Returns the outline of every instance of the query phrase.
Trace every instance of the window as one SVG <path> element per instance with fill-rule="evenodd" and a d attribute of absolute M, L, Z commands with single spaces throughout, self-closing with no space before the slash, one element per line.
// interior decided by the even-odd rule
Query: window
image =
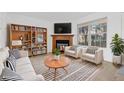
<path fill-rule="evenodd" d="M 79 27 L 79 31 L 78 40 L 79 42 L 78 43 L 82 45 L 88 45 L 88 26 L 83 26 L 85 27 Z"/>
<path fill-rule="evenodd" d="M 79 24 L 78 27 L 78 44 L 83 45 L 88 45 L 102 47 L 106 47 L 106 45 L 107 41 L 106 43 L 107 37 L 107 23 L 106 19 L 108 18 L 103 18 L 98 20 L 97 20 L 83 24 Z"/>

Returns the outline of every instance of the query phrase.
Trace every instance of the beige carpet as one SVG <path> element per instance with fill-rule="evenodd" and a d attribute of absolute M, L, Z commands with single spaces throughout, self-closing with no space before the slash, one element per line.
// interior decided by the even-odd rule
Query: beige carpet
<path fill-rule="evenodd" d="M 96 65 L 89 62 L 82 61 L 81 59 L 75 59 L 71 57 L 67 57 L 71 59 L 71 61 L 70 65 L 66 68 L 68 72 L 67 74 L 63 69 L 58 69 L 57 71 L 57 75 L 56 80 L 59 81 L 81 81 L 88 80 L 92 79 L 93 76 L 100 71 L 101 71 L 102 67 L 102 65 L 96 66 Z M 44 77 L 46 81 L 52 81 L 54 78 L 54 69 L 48 70 L 48 69 L 44 64 L 44 60 L 43 62 L 45 55 L 43 55 L 43 56 L 30 58 L 33 66 L 37 74 L 42 74 Z"/>

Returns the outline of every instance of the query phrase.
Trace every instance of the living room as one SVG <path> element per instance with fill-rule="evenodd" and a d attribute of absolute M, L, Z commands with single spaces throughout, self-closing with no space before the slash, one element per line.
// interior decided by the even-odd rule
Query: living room
<path fill-rule="evenodd" d="M 8 93 L 10 92 L 17 93 L 17 91 L 20 93 L 34 93 L 39 92 L 52 93 L 50 92 L 58 93 L 58 92 L 62 93 L 66 92 L 73 93 L 80 93 L 84 92 L 89 93 L 104 93 L 108 92 L 113 93 L 123 93 L 124 69 L 124 19 L 123 0 L 113 0 L 115 1 L 107 0 L 102 1 L 98 0 L 36 0 L 2 0 L 0 4 L 0 93 Z"/>
<path fill-rule="evenodd" d="M 24 29 L 20 27 L 31 27 L 31 33 L 33 33 L 33 29 L 39 29 L 37 28 L 45 29 L 45 33 L 46 31 L 44 42 L 46 43 L 44 46 L 46 49 L 45 53 L 35 54 L 37 53 L 37 49 L 35 49 L 31 48 L 31 56 L 28 49 L 27 51 L 28 51 L 27 55 L 30 58 L 26 61 L 29 61 L 30 65 L 32 65 L 34 72 L 36 72 L 35 74 L 41 75 L 42 80 L 51 81 L 51 80 L 60 81 L 83 81 L 87 80 L 96 81 L 101 81 L 105 80 L 109 81 L 114 80 L 114 81 L 119 80 L 124 80 L 123 63 L 124 60 L 122 55 L 119 63 L 114 60 L 118 58 L 113 59 L 113 53 L 111 47 L 111 43 L 114 36 L 116 33 L 120 38 L 124 39 L 124 13 L 119 12 L 113 13 L 115 12 L 105 12 L 101 13 L 93 12 L 1 12 L 0 15 L 0 48 L 4 48 L 8 46 L 11 49 L 16 49 L 19 47 L 13 47 L 11 43 L 16 43 L 20 41 L 21 43 L 24 38 L 24 36 L 20 37 L 22 35 L 18 33 L 29 33 L 27 32 L 16 32 L 16 30 L 20 29 Z M 83 49 L 87 48 L 89 46 L 96 46 L 98 47 L 102 50 L 101 54 L 102 56 L 98 55 L 100 61 L 98 62 L 89 62 L 92 60 L 88 60 L 84 58 L 86 57 L 81 57 Z M 56 68 L 47 63 L 50 60 L 48 60 L 51 55 L 53 56 L 52 52 L 60 53 L 58 52 L 60 51 L 62 57 L 66 57 L 69 59 L 63 58 L 61 59 L 66 61 L 68 62 L 64 65 L 64 66 Z M 92 43 L 96 41 L 91 42 L 94 37 L 93 36 L 90 30 L 94 30 L 94 24 L 102 28 L 99 29 L 102 29 L 104 33 L 97 33 L 103 36 L 103 41 L 99 38 L 95 38 L 101 40 L 99 43 Z M 81 47 L 76 49 L 81 53 L 77 54 L 73 54 L 69 53 L 66 52 L 66 48 L 69 46 Z M 60 33 L 62 28 L 63 29 L 65 28 L 69 29 L 69 32 L 61 33 Z M 24 75 L 26 81 L 33 79 L 27 76 Z M 31 39 L 31 44 L 28 45 L 31 47 L 33 43 L 33 39 L 32 37 Z M 25 47 L 20 46 L 22 47 L 18 49 L 25 50 L 27 50 L 23 48 L 25 48 Z M 34 44 L 39 41 L 40 42 L 41 42 L 39 38 Z M 36 81 L 40 79 L 38 75 Z M 25 68 L 19 69 L 19 68 L 16 70 L 21 70 Z M 59 47 L 59 50 L 54 50 Z M 36 46 L 40 48 L 40 45 Z M 115 65 L 113 65 L 113 62 L 115 62 Z M 64 68 L 62 69 L 57 69 L 59 68 Z M 57 43 L 57 39 L 58 41 L 58 46 Z M 23 53 L 26 55 L 26 52 Z M 65 41 L 69 41 L 68 43 Z M 19 73 L 23 73 L 21 72 L 19 71 Z M 33 37 L 33 34 L 31 36 Z M 30 36 L 30 31 L 29 34 Z M 83 36 L 84 33 L 84 38 Z M 43 48 L 43 43 L 42 46 Z M 65 71 L 62 70 L 64 69 Z M 23 76 L 24 72 L 22 75 Z"/>

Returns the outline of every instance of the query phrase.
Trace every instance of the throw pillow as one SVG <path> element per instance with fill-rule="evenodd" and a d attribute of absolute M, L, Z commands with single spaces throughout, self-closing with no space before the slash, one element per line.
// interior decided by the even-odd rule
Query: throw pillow
<path fill-rule="evenodd" d="M 5 67 L 2 71 L 2 74 L 0 76 L 0 81 L 12 81 L 23 80 L 23 79 L 20 75 L 15 72 L 14 72 L 9 69 Z"/>
<path fill-rule="evenodd" d="M 12 49 L 14 50 L 9 50 L 9 55 L 12 55 L 17 59 L 21 57 L 20 53 L 18 49 Z"/>
<path fill-rule="evenodd" d="M 78 49 L 76 48 L 80 46 L 76 45 L 73 45 L 75 46 L 70 47 L 70 50 L 76 51 L 74 50 Z"/>
<path fill-rule="evenodd" d="M 8 57 L 5 63 L 5 67 L 7 67 L 11 69 L 12 71 L 16 71 L 16 60 L 14 56 L 12 55 L 9 57 Z"/>
<path fill-rule="evenodd" d="M 95 54 L 95 51 L 99 48 L 95 47 L 88 47 L 87 51 L 85 52 L 91 54 Z"/>
<path fill-rule="evenodd" d="M 72 48 L 71 46 L 69 50 L 75 51 L 75 47 L 72 46 Z"/>

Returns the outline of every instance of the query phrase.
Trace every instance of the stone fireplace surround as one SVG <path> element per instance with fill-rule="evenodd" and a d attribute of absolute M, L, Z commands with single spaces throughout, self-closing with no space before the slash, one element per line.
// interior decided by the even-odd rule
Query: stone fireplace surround
<path fill-rule="evenodd" d="M 53 34 L 52 37 L 52 53 L 56 47 L 57 49 L 57 43 L 56 45 L 57 42 L 56 41 L 60 40 L 61 41 L 65 41 L 68 40 L 69 42 L 68 46 L 69 44 L 69 46 L 73 45 L 73 36 L 75 35 L 71 34 Z M 64 43 L 66 42 L 62 42 Z"/>

